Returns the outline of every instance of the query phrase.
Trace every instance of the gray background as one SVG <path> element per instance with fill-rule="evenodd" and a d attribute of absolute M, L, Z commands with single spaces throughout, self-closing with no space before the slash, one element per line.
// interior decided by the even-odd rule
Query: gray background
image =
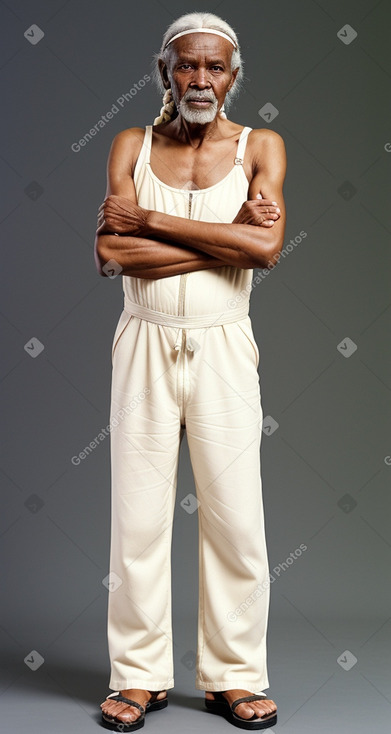
<path fill-rule="evenodd" d="M 106 638 L 107 588 L 101 583 L 108 572 L 110 519 L 110 459 L 108 438 L 76 467 L 70 461 L 108 424 L 111 370 L 110 347 L 122 304 L 121 279 L 101 278 L 94 267 L 93 250 L 97 210 L 105 194 L 107 157 L 113 136 L 123 128 L 151 124 L 163 103 L 151 81 L 77 154 L 70 149 L 124 93 L 151 71 L 152 58 L 169 23 L 184 12 L 205 10 L 220 15 L 237 30 L 245 63 L 244 90 L 228 113 L 233 121 L 256 128 L 269 126 L 258 112 L 269 101 L 279 110 L 270 126 L 284 137 L 289 162 L 284 190 L 287 211 L 286 245 L 305 230 L 305 237 L 251 293 L 251 316 L 259 350 L 263 413 L 272 416 L 280 427 L 262 439 L 262 473 L 270 572 L 304 542 L 309 549 L 272 583 L 268 640 L 269 694 L 278 704 L 279 718 L 275 729 L 288 733 L 337 730 L 347 732 L 386 731 L 391 714 L 390 663 L 390 413 L 390 166 L 391 162 L 389 29 L 391 16 L 388 0 L 237 2 L 103 2 L 0 0 L 2 39 L 0 73 L 3 142 L 0 164 L 4 184 L 1 204 L 2 258 L 0 319 L 2 331 L 1 392 L 2 439 L 0 464 L 2 480 L 1 545 L 3 564 L 1 618 L 2 675 L 1 680 L 2 724 L 15 731 L 95 732 L 108 682 L 109 666 Z M 173 617 L 176 688 L 169 692 L 171 707 L 145 721 L 149 731 L 229 731 L 228 723 L 203 711 L 203 692 L 194 690 L 197 598 L 197 513 L 188 514 L 179 503 L 194 488 L 186 441 L 182 442 L 173 543 Z M 46 35 L 34 46 L 23 34 L 34 22 Z M 337 34 L 348 23 L 359 35 L 345 45 Z M 336 347 L 348 337 L 358 348 L 347 359 Z M 24 349 L 34 336 L 45 348 L 35 359 Z M 346 671 L 337 660 L 347 649 L 358 661 Z M 25 661 L 34 650 L 45 660 L 34 672 Z"/>

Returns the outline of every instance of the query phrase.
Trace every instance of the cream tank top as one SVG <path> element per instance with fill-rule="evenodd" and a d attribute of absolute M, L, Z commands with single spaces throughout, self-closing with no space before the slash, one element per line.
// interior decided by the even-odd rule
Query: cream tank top
<path fill-rule="evenodd" d="M 201 316 L 206 314 L 227 312 L 234 307 L 233 301 L 237 295 L 236 305 L 240 302 L 239 311 L 248 313 L 253 269 L 244 269 L 229 265 L 225 265 L 220 268 L 212 268 L 156 279 L 148 279 L 122 275 L 125 308 L 133 303 L 167 314 L 183 316 Z M 249 183 L 244 171 L 243 163 L 248 134 L 253 128 L 245 126 L 240 135 L 232 169 L 222 180 L 207 188 L 191 190 L 172 187 L 159 180 L 151 169 L 150 160 L 152 133 L 152 124 L 146 127 L 142 148 L 134 168 L 134 181 L 138 203 L 142 207 L 177 216 L 208 222 L 232 223 L 243 202 L 247 200 Z"/>

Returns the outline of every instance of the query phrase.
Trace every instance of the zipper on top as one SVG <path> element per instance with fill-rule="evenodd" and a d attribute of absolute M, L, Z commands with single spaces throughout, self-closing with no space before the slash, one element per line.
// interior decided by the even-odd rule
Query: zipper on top
<path fill-rule="evenodd" d="M 193 197 L 193 193 L 191 192 L 189 192 L 188 213 L 188 217 L 190 220 L 191 216 L 192 204 Z"/>
<path fill-rule="evenodd" d="M 185 290 L 186 292 L 186 281 L 189 273 L 182 273 L 180 276 L 179 290 L 178 303 L 178 315 L 184 316 Z M 188 218 L 191 218 L 192 211 L 193 193 L 189 191 L 188 210 Z"/>
<path fill-rule="evenodd" d="M 181 419 L 184 420 L 185 402 L 185 366 L 187 357 L 186 352 L 186 331 L 183 327 L 182 331 L 181 348 L 178 359 L 181 360 L 180 367 L 180 377 L 178 385 L 179 396 L 179 402 L 181 409 Z M 182 273 L 180 276 L 178 302 L 178 315 L 185 316 L 185 303 L 186 283 L 189 273 Z M 188 218 L 191 219 L 192 209 L 193 193 L 189 191 L 188 210 Z"/>

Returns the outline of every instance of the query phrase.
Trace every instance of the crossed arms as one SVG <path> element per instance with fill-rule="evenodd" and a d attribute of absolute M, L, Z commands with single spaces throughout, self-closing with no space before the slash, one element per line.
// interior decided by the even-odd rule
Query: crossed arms
<path fill-rule="evenodd" d="M 102 269 L 106 262 L 111 259 L 116 260 L 122 268 L 122 274 L 143 278 L 157 279 L 191 271 L 231 265 L 241 268 L 273 267 L 276 263 L 283 244 L 286 221 L 286 214 L 282 189 L 286 171 L 286 156 L 284 142 L 280 135 L 270 130 L 262 130 L 259 159 L 255 161 L 254 175 L 249 185 L 248 200 L 244 202 L 232 223 L 211 223 L 174 216 L 142 208 L 138 204 L 133 180 L 129 172 L 130 151 L 135 139 L 132 129 L 119 133 L 113 140 L 107 166 L 107 187 L 105 200 L 99 208 L 94 253 L 96 266 L 100 275 L 106 275 Z M 255 198 L 261 193 L 262 198 Z"/>

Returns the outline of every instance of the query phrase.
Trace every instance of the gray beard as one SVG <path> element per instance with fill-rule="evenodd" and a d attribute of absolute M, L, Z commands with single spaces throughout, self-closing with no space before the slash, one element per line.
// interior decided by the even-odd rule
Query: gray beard
<path fill-rule="evenodd" d="M 201 109 L 191 108 L 189 104 L 182 99 L 179 105 L 179 109 L 178 111 L 185 120 L 190 123 L 206 124 L 212 122 L 215 118 L 217 114 L 218 110 L 218 104 L 217 100 L 210 105 L 207 109 Z"/>

